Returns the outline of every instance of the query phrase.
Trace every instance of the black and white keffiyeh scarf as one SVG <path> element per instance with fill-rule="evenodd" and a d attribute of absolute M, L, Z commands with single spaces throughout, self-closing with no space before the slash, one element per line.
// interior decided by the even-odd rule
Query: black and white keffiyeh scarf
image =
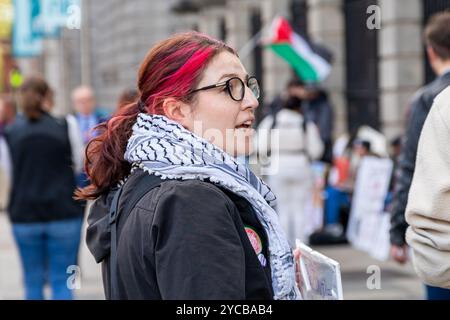
<path fill-rule="evenodd" d="M 147 172 L 159 176 L 163 179 L 191 179 L 208 180 L 248 200 L 254 209 L 269 238 L 270 261 L 272 273 L 272 284 L 276 299 L 301 299 L 295 280 L 295 266 L 292 251 L 285 235 L 279 223 L 276 211 L 276 197 L 267 185 L 251 171 L 248 167 L 237 162 L 237 160 L 206 140 L 197 136 L 184 128 L 179 124 L 163 116 L 140 113 L 137 118 L 125 155 L 125 159 L 132 164 L 141 168 Z"/>

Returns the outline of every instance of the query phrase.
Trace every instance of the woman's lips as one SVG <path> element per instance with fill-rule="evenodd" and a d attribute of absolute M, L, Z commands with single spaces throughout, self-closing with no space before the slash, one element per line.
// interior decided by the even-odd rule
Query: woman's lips
<path fill-rule="evenodd" d="M 236 126 L 235 128 L 239 129 L 244 128 L 252 128 L 253 124 L 255 119 L 254 118 L 250 118 Z"/>
<path fill-rule="evenodd" d="M 238 135 L 243 135 L 241 134 L 248 136 L 248 135 L 252 135 L 253 134 L 255 130 L 251 127 L 245 127 L 241 126 L 236 128 L 236 133 L 237 131 Z"/>

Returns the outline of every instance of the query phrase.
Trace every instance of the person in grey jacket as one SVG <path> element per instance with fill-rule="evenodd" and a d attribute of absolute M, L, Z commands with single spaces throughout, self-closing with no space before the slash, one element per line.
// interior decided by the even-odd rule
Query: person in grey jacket
<path fill-rule="evenodd" d="M 424 33 L 427 46 L 427 52 L 430 63 L 434 71 L 438 76 L 433 82 L 419 90 L 413 98 L 410 107 L 410 113 L 406 132 L 396 174 L 396 181 L 392 209 L 392 214 L 390 235 L 391 245 L 391 255 L 393 259 L 400 263 L 405 263 L 407 260 L 407 247 L 405 239 L 405 235 L 408 225 L 405 219 L 405 212 L 410 188 L 414 172 L 419 138 L 425 121 L 436 96 L 448 86 L 450 85 L 450 13 L 439 13 L 432 17 L 426 28 Z"/>

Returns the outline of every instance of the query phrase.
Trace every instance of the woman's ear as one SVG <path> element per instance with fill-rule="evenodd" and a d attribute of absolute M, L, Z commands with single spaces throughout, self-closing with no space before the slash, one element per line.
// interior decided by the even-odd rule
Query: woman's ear
<path fill-rule="evenodd" d="M 164 100 L 162 107 L 164 111 L 165 116 L 168 118 L 181 124 L 183 127 L 188 128 L 191 122 L 192 118 L 192 113 L 191 106 L 180 101 L 174 98 L 168 98 Z"/>

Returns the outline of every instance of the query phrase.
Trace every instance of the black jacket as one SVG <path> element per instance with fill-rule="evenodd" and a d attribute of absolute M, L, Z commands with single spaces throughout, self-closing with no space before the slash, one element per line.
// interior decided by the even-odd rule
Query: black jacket
<path fill-rule="evenodd" d="M 43 114 L 37 121 L 31 121 L 23 116 L 19 116 L 14 123 L 6 129 L 5 136 L 11 155 L 13 166 L 12 188 L 8 209 L 12 223 L 24 223 L 45 222 L 83 217 L 84 210 L 83 203 L 72 200 L 75 188 L 75 178 L 72 166 L 72 156 L 66 121 L 55 118 L 48 114 Z"/>
<path fill-rule="evenodd" d="M 271 272 L 268 253 L 268 240 L 264 229 L 247 201 L 210 183 L 196 180 L 165 180 L 159 186 L 146 193 L 124 221 L 119 216 L 117 249 L 119 288 L 118 297 L 123 299 L 273 299 Z M 92 207 L 88 218 L 87 243 L 97 262 L 103 262 L 102 270 L 106 298 L 110 297 L 109 259 L 111 238 L 107 217 L 113 194 L 109 193 L 96 200 Z M 139 176 L 148 174 L 137 170 L 126 182 L 119 203 L 119 215 L 122 210 Z M 247 235 L 246 227 L 248 232 L 258 234 L 261 240 L 261 253 L 267 261 L 263 267 Z"/>
<path fill-rule="evenodd" d="M 396 178 L 394 196 L 392 208 L 392 214 L 390 235 L 391 243 L 395 245 L 402 246 L 406 244 L 405 237 L 406 230 L 408 226 L 405 217 L 405 212 L 408 199 L 408 195 L 414 172 L 419 138 L 425 121 L 435 98 L 440 92 L 450 85 L 450 71 L 439 77 L 431 83 L 420 90 L 415 96 L 410 107 L 410 116 L 406 133 L 403 143 L 401 154 L 399 158 L 398 167 L 396 173 Z"/>

